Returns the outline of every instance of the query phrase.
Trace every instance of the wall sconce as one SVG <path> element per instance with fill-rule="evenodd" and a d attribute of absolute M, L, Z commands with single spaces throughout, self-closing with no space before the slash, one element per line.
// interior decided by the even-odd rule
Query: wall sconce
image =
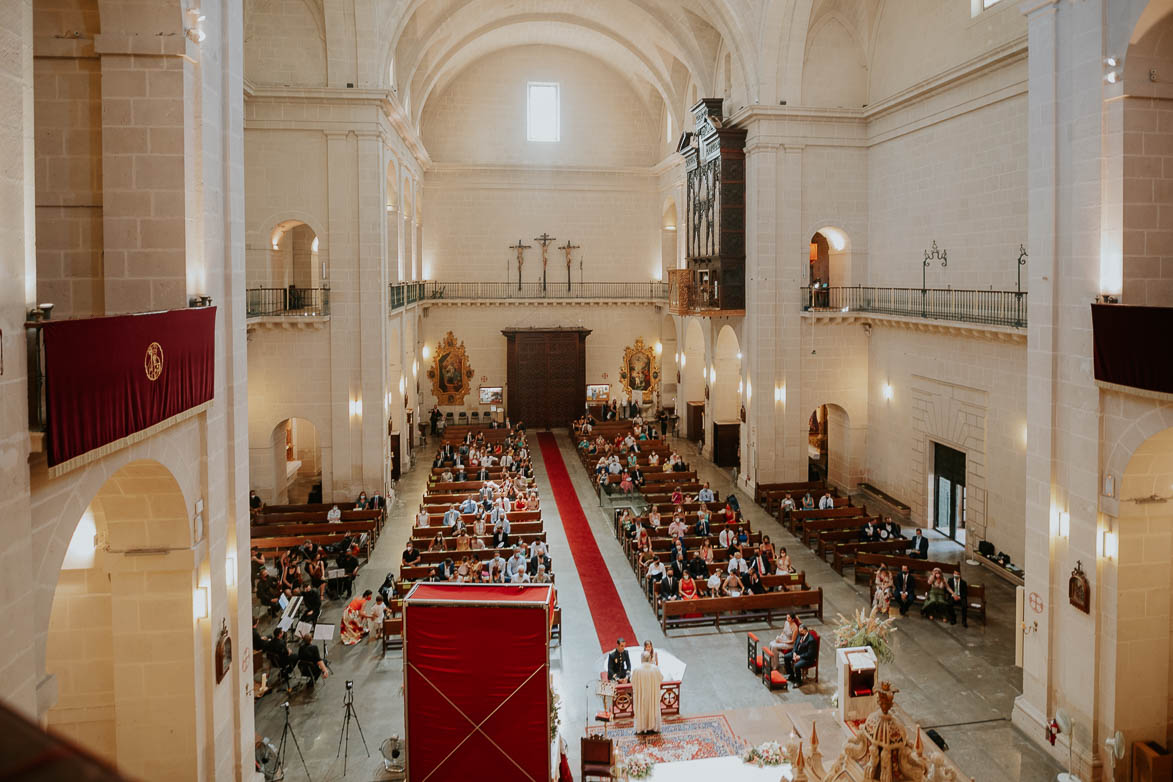
<path fill-rule="evenodd" d="M 882 394 L 883 398 L 887 401 L 892 401 L 894 394 L 894 390 L 890 383 L 885 382 L 882 387 Z"/>
<path fill-rule="evenodd" d="M 715 384 L 716 382 L 716 373 L 714 367 L 710 367 L 709 373 L 710 377 L 710 381 Z"/>
<path fill-rule="evenodd" d="M 226 566 L 225 577 L 226 586 L 230 588 L 236 586 L 237 570 L 237 563 L 235 553 L 229 552 L 226 557 L 225 566 Z"/>
<path fill-rule="evenodd" d="M 430 357 L 430 347 L 425 344 L 422 348 L 421 354 L 424 360 L 428 360 Z"/>
<path fill-rule="evenodd" d="M 739 361 L 742 360 L 743 356 L 742 351 L 741 353 L 740 351 L 736 353 L 736 357 Z"/>
<path fill-rule="evenodd" d="M 744 389 L 744 381 L 739 379 L 739 383 L 738 390 L 739 395 L 743 393 Z"/>
<path fill-rule="evenodd" d="M 406 382 L 405 378 L 401 376 L 399 383 L 399 390 L 400 394 L 404 394 L 406 390 Z"/>
<path fill-rule="evenodd" d="M 1102 539 L 1101 548 L 1103 557 L 1110 560 L 1115 560 L 1118 555 L 1118 534 L 1114 531 L 1105 528 L 1101 532 Z"/>
<path fill-rule="evenodd" d="M 746 401 L 749 402 L 752 398 L 752 383 L 750 379 L 746 377 L 745 384 L 745 391 Z"/>
<path fill-rule="evenodd" d="M 355 398 L 350 401 L 350 415 L 354 417 L 362 415 L 362 402 L 361 398 Z"/>
<path fill-rule="evenodd" d="M 658 340 L 655 344 L 655 352 L 657 356 L 661 355 L 663 350 L 663 344 Z"/>
<path fill-rule="evenodd" d="M 679 363 L 682 370 L 686 366 L 686 354 L 681 353 L 679 357 Z"/>
<path fill-rule="evenodd" d="M 413 359 L 412 372 L 414 377 L 418 377 L 418 361 Z"/>
<path fill-rule="evenodd" d="M 1066 538 L 1069 536 L 1070 528 L 1070 516 L 1068 511 L 1060 511 L 1058 514 L 1057 535 L 1061 538 Z"/>
<path fill-rule="evenodd" d="M 193 592 L 193 615 L 196 620 L 207 619 L 209 615 L 209 601 L 208 588 L 204 586 L 197 586 Z"/>
<path fill-rule="evenodd" d="M 774 391 L 774 399 L 775 403 L 785 404 L 786 400 L 786 388 L 785 384 L 778 386 L 776 384 Z"/>

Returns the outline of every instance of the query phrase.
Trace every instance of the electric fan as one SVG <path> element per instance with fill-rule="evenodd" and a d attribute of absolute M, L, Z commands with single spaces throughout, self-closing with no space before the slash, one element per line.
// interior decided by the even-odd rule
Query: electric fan
<path fill-rule="evenodd" d="M 1056 712 L 1055 717 L 1055 721 L 1058 725 L 1060 733 L 1066 734 L 1068 738 L 1069 754 L 1068 771 L 1058 774 L 1057 778 L 1057 782 L 1083 782 L 1073 771 L 1073 748 L 1074 744 L 1073 727 L 1074 723 L 1066 710 L 1059 708 Z"/>
<path fill-rule="evenodd" d="M 269 739 L 265 738 L 256 743 L 255 756 L 257 764 L 264 777 L 265 782 L 276 782 L 283 779 L 283 770 L 279 762 L 278 752 Z"/>

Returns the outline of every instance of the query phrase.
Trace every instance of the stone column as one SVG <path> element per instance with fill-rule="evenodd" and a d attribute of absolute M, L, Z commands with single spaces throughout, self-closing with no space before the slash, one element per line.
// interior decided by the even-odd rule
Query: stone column
<path fill-rule="evenodd" d="M 364 399 L 361 378 L 361 331 L 360 316 L 361 266 L 357 219 L 358 205 L 357 198 L 356 141 L 353 133 L 346 131 L 327 131 L 328 230 L 331 250 L 331 315 L 330 330 L 331 370 L 332 492 L 337 498 L 357 496 L 362 482 L 361 423 L 366 414 L 379 417 L 381 409 L 380 399 Z M 362 402 L 361 413 L 354 408 L 358 401 Z M 324 495 L 324 501 L 331 501 L 333 497 Z"/>
<path fill-rule="evenodd" d="M 364 401 L 361 425 L 361 486 L 370 494 L 376 488 L 383 492 L 387 434 L 386 398 L 388 389 L 387 338 L 388 285 L 385 270 L 384 204 L 385 160 L 382 153 L 384 142 L 378 133 L 360 132 L 357 141 L 358 206 L 356 211 L 358 236 L 359 320 L 359 363 L 360 387 Z"/>
<path fill-rule="evenodd" d="M 803 147 L 787 145 L 784 149 L 776 175 L 778 179 L 777 224 L 778 270 L 779 290 L 776 313 L 778 328 L 778 375 L 786 390 L 786 400 L 781 409 L 781 422 L 775 426 L 775 436 L 781 447 L 777 481 L 803 481 L 807 480 L 807 420 L 815 402 L 803 396 L 801 327 L 803 328 L 801 291 L 810 238 L 803 234 L 802 215 Z"/>
<path fill-rule="evenodd" d="M 747 399 L 746 444 L 742 451 L 742 469 L 741 486 L 751 493 L 756 483 L 778 481 L 782 456 L 779 439 L 781 415 L 784 407 L 775 389 L 781 386 L 779 356 L 779 268 L 777 256 L 778 168 L 779 145 L 760 139 L 760 123 L 751 128 L 746 150 L 747 189 L 746 200 L 746 318 L 743 352 L 744 373 L 748 387 Z"/>

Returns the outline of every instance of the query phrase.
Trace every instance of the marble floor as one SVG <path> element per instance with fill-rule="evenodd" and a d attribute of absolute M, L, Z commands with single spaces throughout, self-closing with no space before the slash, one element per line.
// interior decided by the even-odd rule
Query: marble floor
<path fill-rule="evenodd" d="M 949 745 L 949 753 L 965 772 L 980 782 L 1038 782 L 1054 778 L 1061 767 L 1008 721 L 1014 699 L 1021 690 L 1021 671 L 1013 665 L 1013 588 L 992 574 L 962 564 L 964 577 L 987 586 L 988 623 L 971 622 L 968 628 L 930 623 L 913 614 L 899 620 L 893 644 L 897 659 L 880 670 L 900 691 L 897 702 L 926 728 L 935 727 Z M 674 631 L 665 638 L 628 564 L 565 432 L 557 436 L 565 462 L 637 637 L 672 651 L 689 665 L 682 692 L 682 715 L 725 713 L 755 742 L 774 733 L 780 738 L 790 732 L 776 705 L 828 708 L 833 691 L 834 651 L 828 643 L 821 650 L 821 681 L 796 692 L 769 692 L 745 667 L 745 630 L 770 633 L 764 623 L 714 630 L 710 627 Z M 374 644 L 346 647 L 334 642 L 328 652 L 335 675 L 312 690 L 269 693 L 256 703 L 256 732 L 278 743 L 284 720 L 283 702 L 290 702 L 290 721 L 314 781 L 386 779 L 377 746 L 388 736 L 403 733 L 401 653 L 393 651 L 382 657 Z M 562 728 L 574 770 L 578 764 L 578 738 L 600 704 L 591 691 L 599 644 L 570 555 L 541 457 L 534 462 L 563 615 L 563 639 L 550 650 L 554 682 L 563 699 Z M 738 495 L 751 524 L 788 549 L 797 568 L 806 571 L 808 583 L 823 587 L 827 632 L 837 616 L 869 604 L 866 589 L 838 575 L 743 494 Z M 426 482 L 426 469 L 415 469 L 403 476 L 381 540 L 355 587 L 376 589 L 388 571 L 398 571 L 399 555 Z M 372 755 L 369 760 L 352 728 L 347 774 L 337 753 L 344 712 L 344 680 L 354 681 L 355 707 Z M 677 449 L 722 496 L 734 488 L 729 474 L 701 458 L 692 443 L 677 441 Z M 959 560 L 961 547 L 930 532 L 932 558 Z M 287 760 L 287 779 L 300 780 L 306 776 L 293 752 Z M 324 620 L 337 623 L 343 607 L 338 601 L 324 606 Z M 531 433 L 531 450 L 538 456 L 536 437 Z M 431 443 L 419 453 L 431 454 Z"/>

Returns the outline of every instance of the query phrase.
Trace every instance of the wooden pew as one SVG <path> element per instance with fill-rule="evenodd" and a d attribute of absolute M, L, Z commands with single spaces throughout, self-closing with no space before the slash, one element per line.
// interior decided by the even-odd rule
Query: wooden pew
<path fill-rule="evenodd" d="M 754 503 L 763 504 L 763 500 L 768 498 L 771 493 L 777 493 L 782 497 L 788 492 L 793 493 L 797 491 L 800 496 L 794 499 L 800 499 L 802 494 L 809 490 L 813 494 L 815 490 L 822 492 L 824 484 L 821 480 L 811 482 L 804 482 L 760 483 L 755 486 Z"/>
<path fill-rule="evenodd" d="M 523 511 L 511 511 L 507 513 L 511 525 L 523 523 L 541 522 L 541 510 L 525 510 Z M 443 528 L 443 519 L 444 513 L 429 513 L 429 527 Z M 461 514 L 461 517 L 466 524 L 470 525 L 478 519 L 481 514 Z M 415 526 L 419 529 L 419 524 Z"/>
<path fill-rule="evenodd" d="M 262 552 L 275 551 L 296 548 L 307 540 L 317 545 L 327 545 L 339 542 L 347 536 L 340 533 L 334 534 L 302 535 L 290 537 L 279 537 L 253 538 L 250 545 Z M 368 537 L 367 557 L 369 558 L 370 550 Z"/>
<path fill-rule="evenodd" d="M 798 537 L 805 542 L 808 547 L 814 549 L 817 543 L 819 534 L 827 531 L 838 530 L 853 530 L 857 533 L 864 528 L 869 520 L 875 521 L 875 517 L 870 517 L 863 515 L 855 515 L 809 520 L 804 523 L 802 533 Z"/>
<path fill-rule="evenodd" d="M 790 532 L 801 539 L 803 535 L 805 524 L 809 521 L 818 521 L 828 519 L 846 518 L 867 516 L 866 507 L 846 506 L 844 507 L 821 510 L 817 509 L 793 511 L 790 515 L 790 524 L 784 524 Z"/>
<path fill-rule="evenodd" d="M 544 522 L 539 518 L 535 520 L 523 521 L 516 521 L 510 520 L 510 528 L 511 534 L 520 534 L 532 532 L 541 532 L 544 528 Z M 454 537 L 453 528 L 444 526 L 440 524 L 436 524 L 425 527 L 416 525 L 412 527 L 412 537 L 434 536 L 437 532 L 443 533 L 446 538 Z M 467 527 L 471 528 L 475 524 L 476 518 L 462 516 Z M 494 526 L 486 521 L 486 534 L 490 534 Z"/>
<path fill-rule="evenodd" d="M 955 568 L 962 568 L 961 563 L 949 563 L 890 554 L 863 552 L 857 552 L 854 575 L 855 583 L 867 582 L 871 592 L 875 574 L 881 564 L 885 564 L 893 575 L 900 571 L 902 565 L 908 565 L 910 571 L 914 574 L 916 585 L 916 596 L 914 602 L 922 604 L 927 590 L 927 575 L 935 568 L 940 568 L 947 579 Z M 983 624 L 986 620 L 985 586 L 980 583 L 970 583 L 967 579 L 969 613 L 981 617 Z"/>
<path fill-rule="evenodd" d="M 908 547 L 907 539 L 901 538 L 895 538 L 883 541 L 863 542 L 858 541 L 841 543 L 832 547 L 832 567 L 838 574 L 843 575 L 846 566 L 853 564 L 858 553 L 885 553 L 902 554 Z"/>
<path fill-rule="evenodd" d="M 315 523 L 305 522 L 293 524 L 271 524 L 251 527 L 250 534 L 253 539 L 260 539 L 276 537 L 295 537 L 301 535 L 329 535 L 337 533 L 349 533 L 355 535 L 366 534 L 370 537 L 374 536 L 376 524 L 373 520 L 333 523 Z"/>
<path fill-rule="evenodd" d="M 547 542 L 546 531 L 531 533 L 509 535 L 511 545 L 528 544 L 536 541 Z M 419 538 L 413 537 L 411 539 L 415 548 L 425 553 L 433 538 L 429 537 Z M 487 535 L 480 538 L 486 545 L 486 550 L 492 546 L 492 536 Z M 446 544 L 453 547 L 455 538 L 445 538 Z M 455 552 L 455 548 L 448 548 L 449 553 Z"/>
<path fill-rule="evenodd" d="M 726 623 L 760 620 L 763 616 L 771 627 L 773 616 L 788 613 L 817 617 L 821 622 L 823 613 L 823 595 L 821 587 L 811 590 L 774 592 L 758 595 L 745 595 L 737 597 L 711 597 L 688 600 L 661 601 L 660 614 L 662 632 L 666 634 L 669 628 L 712 623 L 715 629 L 719 630 L 723 614 L 727 614 Z"/>

